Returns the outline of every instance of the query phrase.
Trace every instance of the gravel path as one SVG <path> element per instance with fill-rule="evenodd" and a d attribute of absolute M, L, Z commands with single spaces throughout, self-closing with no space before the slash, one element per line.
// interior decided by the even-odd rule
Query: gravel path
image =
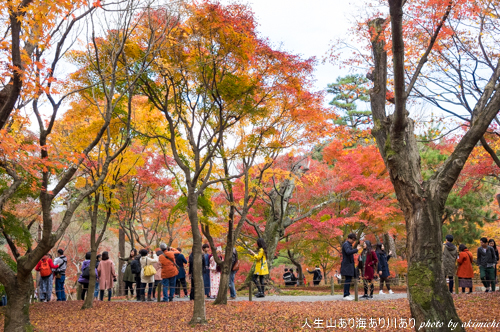
<path fill-rule="evenodd" d="M 272 296 L 267 296 L 264 298 L 259 298 L 253 297 L 252 301 L 259 302 L 263 301 L 278 302 L 311 302 L 334 301 L 343 301 L 343 295 L 321 295 L 313 296 L 315 295 L 299 296 L 290 295 L 282 296 L 274 295 Z M 375 301 L 392 300 L 396 299 L 407 298 L 407 293 L 396 293 L 394 294 L 374 294 L 373 299 L 368 299 L 368 300 Z M 237 301 L 248 301 L 248 296 L 244 297 L 238 297 L 234 300 L 230 300 L 228 297 L 228 302 Z M 181 301 L 189 301 L 189 298 L 174 298 L 174 302 Z M 362 299 L 360 293 L 359 301 L 368 301 L 366 299 Z M 206 301 L 214 301 L 209 299 Z M 353 297 L 354 295 L 352 292 L 351 294 Z"/>

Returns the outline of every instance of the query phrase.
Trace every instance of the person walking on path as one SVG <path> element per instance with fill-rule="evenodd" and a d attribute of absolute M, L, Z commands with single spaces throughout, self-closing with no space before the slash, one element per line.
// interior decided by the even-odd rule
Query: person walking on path
<path fill-rule="evenodd" d="M 154 268 L 153 264 L 159 262 L 158 256 L 155 255 L 152 251 L 148 253 L 148 249 L 141 249 L 140 251 L 141 259 L 140 257 L 141 271 L 141 301 L 146 301 L 146 297 L 145 292 L 147 285 L 148 290 L 147 301 L 153 301 L 152 297 L 154 282 L 154 277 L 156 272 L 156 268 L 153 274 L 148 274 L 153 272 L 152 268 L 147 268 L 148 265 Z"/>
<path fill-rule="evenodd" d="M 52 287 L 52 276 L 53 272 L 52 269 L 57 269 L 60 265 L 55 265 L 52 260 L 48 254 L 45 254 L 42 258 L 36 265 L 35 270 L 40 273 L 39 286 L 40 293 L 39 296 L 39 300 L 42 302 L 46 302 L 50 301 L 51 297 Z"/>
<path fill-rule="evenodd" d="M 453 243 L 453 236 L 449 234 L 450 235 L 446 235 L 446 242 L 443 247 L 442 260 L 442 264 L 443 268 L 444 276 L 448 278 L 448 282 L 449 288 L 450 293 L 453 293 L 454 280 L 454 276 L 456 272 L 456 262 L 458 255 L 457 249 Z"/>
<path fill-rule="evenodd" d="M 104 293 L 105 290 L 108 290 L 108 301 L 111 301 L 112 290 L 114 283 L 116 280 L 116 275 L 114 263 L 113 261 L 109 259 L 109 255 L 107 251 L 102 252 L 102 260 L 99 265 L 97 270 L 99 277 L 100 301 L 103 301 Z"/>
<path fill-rule="evenodd" d="M 383 289 L 384 282 L 390 295 L 394 293 L 390 288 L 388 280 L 390 273 L 388 263 L 389 259 L 392 257 L 392 253 L 390 250 L 389 255 L 386 255 L 384 245 L 380 243 L 377 243 L 376 250 L 378 261 L 378 269 L 377 269 L 380 279 L 380 289 L 379 294 L 384 294 Z"/>
<path fill-rule="evenodd" d="M 350 284 L 355 274 L 354 254 L 355 254 L 362 248 L 358 245 L 357 249 L 352 248 L 353 243 L 356 241 L 356 234 L 352 233 L 349 234 L 347 239 L 342 246 L 342 258 L 340 274 L 345 278 L 344 282 L 344 293 L 343 295 L 345 300 L 355 300 L 350 294 Z"/>
<path fill-rule="evenodd" d="M 202 259 L 203 277 L 205 296 L 210 299 L 210 287 L 211 289 L 210 282 L 210 254 L 208 253 L 209 249 L 209 245 L 205 243 L 202 247 L 203 253 Z"/>
<path fill-rule="evenodd" d="M 137 255 L 137 251 L 136 249 L 132 249 L 128 258 L 125 258 L 119 257 L 120 262 L 125 260 L 126 264 L 124 272 L 122 267 L 123 277 L 123 279 L 125 286 L 125 295 L 128 302 L 134 295 L 133 285 L 135 282 L 135 275 L 132 270 L 132 262 Z M 130 296 L 129 294 L 130 291 Z"/>
<path fill-rule="evenodd" d="M 220 284 L 221 272 L 222 271 L 220 265 L 216 263 L 215 259 L 214 259 L 213 255 L 210 255 L 210 286 L 211 284 L 210 291 L 210 298 L 214 299 L 217 297 L 219 289 Z M 219 259 L 222 259 L 222 250 L 219 246 L 216 250 L 216 255 L 218 255 Z"/>
<path fill-rule="evenodd" d="M 188 263 L 185 257 L 182 253 L 180 248 L 181 247 L 177 248 L 178 254 L 175 254 L 175 260 L 177 265 L 179 269 L 179 272 L 176 278 L 176 294 L 179 299 L 180 297 L 181 289 L 181 285 L 183 289 L 185 297 L 188 297 L 187 285 L 186 280 L 186 272 L 184 266 L 184 265 Z"/>
<path fill-rule="evenodd" d="M 364 268 L 364 289 L 366 295 L 369 289 L 369 296 L 366 298 L 373 298 L 374 286 L 373 282 L 376 270 L 378 266 L 378 259 L 375 251 L 372 246 L 370 241 L 365 241 L 366 255 L 366 260 Z"/>
<path fill-rule="evenodd" d="M 320 266 L 316 266 L 314 271 L 309 271 L 308 267 L 307 269 L 306 269 L 309 274 L 313 274 L 313 282 L 314 286 L 318 286 L 320 283 L 322 279 L 322 275 L 321 270 L 319 267 Z"/>
<path fill-rule="evenodd" d="M 238 254 L 236 248 L 233 248 L 232 257 L 232 261 L 231 270 L 229 278 L 229 282 L 230 296 L 231 299 L 236 299 L 236 295 L 237 296 L 234 282 L 236 273 L 239 269 L 239 263 Z"/>
<path fill-rule="evenodd" d="M 499 252 L 497 248 L 496 243 L 494 240 L 495 239 L 489 239 L 488 243 L 490 247 L 492 247 L 494 250 L 496 258 L 497 264 L 495 264 L 494 273 L 495 278 L 495 283 L 498 284 L 497 266 L 499 259 Z"/>
<path fill-rule="evenodd" d="M 263 238 L 258 238 L 257 242 L 258 252 L 257 254 L 251 250 L 249 250 L 253 257 L 256 262 L 255 270 L 254 272 L 253 281 L 256 285 L 258 289 L 258 294 L 257 292 L 256 297 L 265 297 L 264 278 L 265 276 L 269 275 L 269 271 L 267 261 L 267 246 Z"/>
<path fill-rule="evenodd" d="M 85 260 L 82 262 L 81 269 L 81 273 L 78 279 L 78 282 L 82 285 L 81 300 L 85 300 L 85 296 L 88 290 L 90 274 L 90 266 L 91 252 L 87 252 L 85 256 Z M 98 274 L 97 269 L 95 269 L 96 281 L 98 280 Z"/>
<path fill-rule="evenodd" d="M 491 286 L 491 291 L 495 292 L 494 268 L 497 262 L 495 253 L 492 247 L 488 246 L 488 238 L 484 237 L 480 239 L 481 245 L 477 250 L 477 263 L 480 268 L 480 278 L 482 281 L 485 288 L 485 292 L 489 292 Z"/>
<path fill-rule="evenodd" d="M 99 290 L 99 279 L 96 279 L 94 294 L 94 299 L 98 300 Z M 97 269 L 101 260 L 102 256 L 103 255 L 99 254 L 96 257 L 96 269 Z"/>
<path fill-rule="evenodd" d="M 472 279 L 474 275 L 472 266 L 473 258 L 472 254 L 464 244 L 459 244 L 459 256 L 457 260 L 458 267 L 457 271 L 457 275 L 459 280 L 459 285 L 462 289 L 462 293 L 465 293 L 465 288 L 469 288 L 469 295 L 473 290 L 473 284 Z"/>
<path fill-rule="evenodd" d="M 161 250 L 157 250 L 156 253 L 157 258 L 158 256 L 158 261 L 153 264 L 154 269 L 155 267 L 156 273 L 154 276 L 154 282 L 152 298 L 156 298 L 156 292 L 158 285 L 159 284 L 160 284 L 162 280 L 161 273 L 161 264 L 159 261 L 159 256 L 163 255 Z"/>
<path fill-rule="evenodd" d="M 64 254 L 64 250 L 59 248 L 57 252 L 59 256 L 54 260 L 54 264 L 59 266 L 54 272 L 55 282 L 55 289 L 56 293 L 57 301 L 66 301 L 65 286 L 65 274 L 67 267 L 67 258 Z"/>
<path fill-rule="evenodd" d="M 160 246 L 160 248 L 163 252 L 163 254 L 159 256 L 159 260 L 162 266 L 162 277 L 163 293 L 163 297 L 162 302 L 172 302 L 174 297 L 175 291 L 176 277 L 178 274 L 178 270 L 177 266 L 175 262 L 175 254 L 178 251 L 172 248 L 168 248 L 163 242 Z M 168 293 L 170 288 L 170 294 Z"/>

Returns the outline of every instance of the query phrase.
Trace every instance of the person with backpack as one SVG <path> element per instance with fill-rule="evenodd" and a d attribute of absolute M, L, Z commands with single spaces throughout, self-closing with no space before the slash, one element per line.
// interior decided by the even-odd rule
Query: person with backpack
<path fill-rule="evenodd" d="M 163 293 L 163 297 L 162 302 L 172 302 L 175 294 L 176 277 L 178 274 L 178 268 L 175 262 L 175 255 L 178 251 L 172 248 L 167 247 L 163 242 L 160 246 L 160 248 L 163 252 L 163 254 L 159 256 L 159 260 L 162 266 L 162 277 Z M 170 294 L 168 293 L 170 289 Z"/>
<path fill-rule="evenodd" d="M 153 264 L 158 262 L 158 257 L 151 251 L 148 256 L 148 249 L 142 249 L 138 252 L 141 256 L 140 260 L 141 268 L 141 301 L 146 301 L 145 295 L 146 285 L 148 288 L 148 292 L 147 301 L 153 301 L 152 296 L 153 289 L 154 283 L 154 277 L 156 273 L 156 269 L 154 268 Z"/>
<path fill-rule="evenodd" d="M 457 271 L 457 275 L 459 280 L 459 285 L 462 289 L 462 293 L 465 293 L 465 288 L 469 288 L 469 295 L 473 290 L 473 283 L 472 279 L 474 275 L 472 263 L 473 262 L 473 258 L 472 254 L 464 244 L 459 244 L 459 256 L 457 260 L 458 267 Z"/>
<path fill-rule="evenodd" d="M 179 269 L 179 272 L 176 278 L 176 294 L 179 299 L 180 297 L 181 289 L 181 285 L 184 291 L 185 297 L 188 297 L 187 285 L 186 280 L 186 270 L 185 272 L 184 264 L 188 263 L 185 257 L 182 253 L 180 247 L 176 249 L 179 253 L 174 255 L 176 263 Z"/>
<path fill-rule="evenodd" d="M 446 242 L 443 246 L 442 259 L 442 265 L 444 276 L 448 278 L 448 284 L 450 293 L 454 292 L 453 288 L 454 284 L 454 276 L 456 272 L 456 262 L 458 255 L 456 246 L 452 243 L 454 238 L 450 233 L 446 237 Z"/>
<path fill-rule="evenodd" d="M 239 263 L 238 254 L 236 248 L 233 248 L 232 257 L 232 261 L 231 270 L 229 278 L 229 282 L 230 296 L 231 299 L 236 299 L 236 291 L 234 282 L 236 273 L 239 269 L 240 261 Z"/>
<path fill-rule="evenodd" d="M 318 286 L 320 283 L 322 279 L 322 275 L 321 270 L 319 267 L 320 266 L 316 266 L 314 271 L 310 272 L 308 268 L 306 269 L 309 274 L 313 274 L 313 282 L 314 286 Z"/>
<path fill-rule="evenodd" d="M 477 250 L 477 263 L 480 268 L 480 277 L 482 281 L 485 288 L 485 292 L 489 292 L 491 286 L 491 291 L 495 292 L 495 282 L 494 269 L 497 262 L 495 253 L 492 247 L 488 246 L 488 240 L 485 236 L 479 240 L 481 245 Z"/>
<path fill-rule="evenodd" d="M 52 269 L 57 269 L 60 265 L 55 265 L 52 260 L 48 254 L 45 254 L 42 258 L 36 265 L 35 270 L 40 273 L 39 286 L 40 293 L 39 296 L 39 300 L 42 302 L 46 302 L 50 301 L 52 288 Z"/>
<path fill-rule="evenodd" d="M 57 254 L 58 252 L 58 257 L 54 260 L 54 264 L 59 266 L 54 272 L 55 280 L 55 286 L 57 301 L 66 301 L 65 286 L 64 288 L 65 282 L 65 274 L 67 267 L 67 259 L 64 253 L 64 249 L 58 249 Z"/>
<path fill-rule="evenodd" d="M 134 292 L 133 285 L 136 281 L 135 276 L 136 272 L 132 270 L 132 262 L 137 255 L 137 249 L 132 249 L 128 258 L 119 257 L 119 261 L 125 261 L 127 265 L 123 265 L 122 270 L 123 275 L 122 279 L 125 285 L 125 295 L 128 302 L 134 296 Z M 139 269 L 140 271 L 140 266 Z M 130 291 L 130 296 L 129 294 Z"/>
<path fill-rule="evenodd" d="M 109 259 L 109 255 L 107 251 L 102 252 L 102 260 L 99 265 L 97 269 L 99 278 L 100 301 L 103 301 L 104 293 L 105 290 L 108 290 L 108 301 L 111 301 L 112 290 L 114 283 L 117 280 L 115 271 L 114 262 Z"/>
<path fill-rule="evenodd" d="M 88 290 L 89 281 L 90 275 L 90 266 L 91 252 L 87 252 L 85 256 L 85 260 L 82 262 L 81 269 L 81 273 L 78 279 L 78 282 L 82 285 L 81 300 L 85 300 L 85 296 Z M 96 280 L 97 282 L 98 274 L 97 269 L 95 269 Z"/>

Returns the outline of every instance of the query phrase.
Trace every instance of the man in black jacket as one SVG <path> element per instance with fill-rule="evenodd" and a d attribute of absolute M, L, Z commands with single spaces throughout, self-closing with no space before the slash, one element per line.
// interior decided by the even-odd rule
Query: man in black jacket
<path fill-rule="evenodd" d="M 488 246 L 488 240 L 486 237 L 480 238 L 481 244 L 477 251 L 477 263 L 480 268 L 480 277 L 486 290 L 484 291 L 489 292 L 491 284 L 491 290 L 495 292 L 495 275 L 494 273 L 495 269 L 495 265 L 497 262 L 495 253 L 492 247 Z"/>
<path fill-rule="evenodd" d="M 292 281 L 292 272 L 290 272 L 288 268 L 285 268 L 284 270 L 283 279 L 285 283 L 286 286 L 292 286 L 296 285 L 296 281 Z"/>
<path fill-rule="evenodd" d="M 313 274 L 313 282 L 314 286 L 315 286 L 319 285 L 321 280 L 322 280 L 322 276 L 321 269 L 320 270 L 319 266 L 316 266 L 314 271 L 312 271 L 312 272 L 307 269 L 307 271 L 309 274 Z"/>
<path fill-rule="evenodd" d="M 347 300 L 355 300 L 350 294 L 350 284 L 352 279 L 355 275 L 354 254 L 360 250 L 360 246 L 356 249 L 352 248 L 353 243 L 356 241 L 356 234 L 353 233 L 349 234 L 347 239 L 342 246 L 342 258 L 341 269 L 340 274 L 345 277 L 344 292 L 344 299 Z"/>

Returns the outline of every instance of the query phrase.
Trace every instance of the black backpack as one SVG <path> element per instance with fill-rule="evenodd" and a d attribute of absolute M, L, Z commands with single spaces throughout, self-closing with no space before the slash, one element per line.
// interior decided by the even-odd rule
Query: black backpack
<path fill-rule="evenodd" d="M 82 271 L 81 277 L 85 279 L 89 279 L 90 277 L 90 271 L 89 267 L 91 266 L 86 266 L 88 267 L 85 267 Z"/>
<path fill-rule="evenodd" d="M 141 267 L 139 261 L 135 259 L 134 259 L 130 262 L 131 268 L 131 272 L 134 274 L 140 274 L 141 272 Z"/>

